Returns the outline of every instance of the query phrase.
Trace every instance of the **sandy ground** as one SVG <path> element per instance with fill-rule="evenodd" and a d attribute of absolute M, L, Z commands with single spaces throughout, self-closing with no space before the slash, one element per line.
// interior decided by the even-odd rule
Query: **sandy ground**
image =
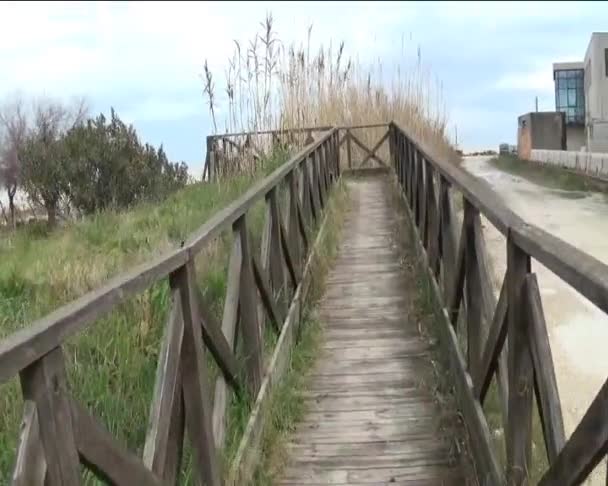
<path fill-rule="evenodd" d="M 585 298 L 543 266 L 532 260 L 532 270 L 537 273 L 548 329 L 567 435 L 571 434 L 602 385 L 608 376 L 608 354 L 605 349 L 608 338 L 608 317 Z M 464 167 L 471 173 L 487 181 L 510 208 L 525 220 L 552 233 L 603 262 L 608 264 L 608 199 L 602 194 L 555 190 L 536 185 L 522 178 L 505 173 L 489 165 L 487 157 L 465 158 Z M 496 281 L 501 282 L 506 266 L 506 250 L 504 237 L 490 224 L 485 221 L 484 228 L 488 247 L 494 267 Z M 605 484 L 605 466 L 600 466 L 586 484 Z"/>

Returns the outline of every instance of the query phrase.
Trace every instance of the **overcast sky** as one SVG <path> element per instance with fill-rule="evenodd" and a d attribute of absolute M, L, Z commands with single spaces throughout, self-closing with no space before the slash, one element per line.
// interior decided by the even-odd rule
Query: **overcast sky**
<path fill-rule="evenodd" d="M 268 10 L 275 17 L 275 30 L 284 42 L 305 40 L 307 26 L 313 24 L 313 40 L 323 43 L 345 41 L 347 53 L 358 55 L 364 63 L 380 58 L 385 66 L 402 55 L 402 37 L 414 53 L 420 45 L 423 60 L 443 83 L 452 130 L 457 124 L 460 143 L 465 149 L 494 148 L 502 141 L 515 142 L 517 115 L 534 109 L 534 97 L 538 96 L 540 110 L 554 110 L 552 62 L 582 60 L 591 32 L 607 29 L 608 4 L 599 2 L 475 3 L 286 2 L 116 3 L 0 3 L 0 98 L 19 89 L 26 94 L 47 94 L 64 98 L 85 94 L 94 112 L 107 111 L 113 105 L 124 120 L 134 123 L 143 140 L 157 145 L 163 142 L 171 159 L 187 161 L 195 175 L 202 168 L 204 136 L 211 131 L 200 76 L 204 59 L 208 59 L 213 70 L 222 73 L 233 48 L 233 39 L 248 40 L 258 29 Z"/>

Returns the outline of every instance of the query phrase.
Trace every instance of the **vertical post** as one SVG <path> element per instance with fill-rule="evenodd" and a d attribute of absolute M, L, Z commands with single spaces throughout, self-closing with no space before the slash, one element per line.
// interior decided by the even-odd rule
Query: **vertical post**
<path fill-rule="evenodd" d="M 280 214 L 277 199 L 277 185 L 269 191 L 267 198 L 270 210 L 271 231 L 270 236 L 270 273 L 272 285 L 275 295 L 275 299 L 279 306 L 281 311 L 281 315 L 285 315 L 286 293 L 287 288 L 283 264 L 283 253 L 281 243 Z"/>
<path fill-rule="evenodd" d="M 514 243 L 509 232 L 507 239 L 507 255 L 508 337 L 509 341 L 508 350 L 508 367 L 509 377 L 507 445 L 507 484 L 515 486 L 519 486 L 527 483 L 531 452 L 532 403 L 533 391 L 533 371 L 528 341 L 527 342 L 526 315 L 523 291 L 526 274 L 530 272 L 530 257 Z"/>
<path fill-rule="evenodd" d="M 45 485 L 54 486 L 75 486 L 80 484 L 80 474 L 79 459 L 76 447 L 70 408 L 67 392 L 67 382 L 63 354 L 61 348 L 56 348 L 20 372 L 20 377 L 24 401 L 29 400 L 33 401 L 36 405 L 40 435 L 43 446 L 47 467 L 47 474 Z"/>
<path fill-rule="evenodd" d="M 209 154 L 209 178 L 210 182 L 217 182 L 217 169 L 216 154 L 215 150 L 211 150 Z"/>
<path fill-rule="evenodd" d="M 348 168 L 352 170 L 352 142 L 351 138 L 350 129 L 346 128 L 346 133 L 347 141 L 346 139 L 347 147 L 347 154 Z"/>
<path fill-rule="evenodd" d="M 242 255 L 239 291 L 239 299 L 241 322 L 241 328 L 245 357 L 245 365 L 249 390 L 251 397 L 255 397 L 260 387 L 263 371 L 262 344 L 257 314 L 257 293 L 253 273 L 245 214 L 234 223 L 235 236 L 239 235 Z"/>
<path fill-rule="evenodd" d="M 298 268 L 297 273 L 301 275 L 302 271 L 301 267 L 302 263 L 301 258 L 300 237 L 298 220 L 297 201 L 298 196 L 296 182 L 296 174 L 295 169 L 288 175 L 289 198 L 290 202 L 289 211 L 289 237 L 291 248 L 291 253 L 295 261 L 295 263 Z"/>
<path fill-rule="evenodd" d="M 189 260 L 186 264 L 175 271 L 170 276 L 170 289 L 178 291 L 181 304 L 184 329 L 181 357 L 181 364 L 183 395 L 185 410 L 186 428 L 192 448 L 198 471 L 198 478 L 201 483 L 211 486 L 220 486 L 219 466 L 217 461 L 211 419 L 212 412 L 209 398 L 211 391 L 205 357 L 203 353 L 204 347 L 200 322 L 200 315 L 197 306 L 195 269 L 193 260 Z"/>
<path fill-rule="evenodd" d="M 335 168 L 336 168 L 334 177 L 334 181 L 339 177 L 341 172 L 340 159 L 340 152 L 341 150 L 339 142 L 339 132 L 340 131 L 336 130 L 334 139 L 335 157 Z"/>
<path fill-rule="evenodd" d="M 466 231 L 465 264 L 466 293 L 465 297 L 467 305 L 467 335 L 468 343 L 467 347 L 468 355 L 468 368 L 471 376 L 476 376 L 477 371 L 482 350 L 481 322 L 482 316 L 482 308 L 481 304 L 482 292 L 475 242 L 475 226 L 479 220 L 479 211 L 465 197 L 464 202 L 464 231 Z"/>

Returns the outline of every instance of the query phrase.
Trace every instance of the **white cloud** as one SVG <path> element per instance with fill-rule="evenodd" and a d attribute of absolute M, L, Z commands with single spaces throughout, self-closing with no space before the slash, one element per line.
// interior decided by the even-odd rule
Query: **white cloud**
<path fill-rule="evenodd" d="M 531 91 L 552 92 L 554 83 L 550 64 L 548 67 L 517 73 L 508 73 L 499 78 L 495 85 L 496 89 L 509 91 L 516 90 Z"/>

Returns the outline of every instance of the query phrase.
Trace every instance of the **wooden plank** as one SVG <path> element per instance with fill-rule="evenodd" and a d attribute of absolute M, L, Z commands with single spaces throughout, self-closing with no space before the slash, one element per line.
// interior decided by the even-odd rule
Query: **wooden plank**
<path fill-rule="evenodd" d="M 256 312 L 257 296 L 252 266 L 252 258 L 249 246 L 247 225 L 244 215 L 235 225 L 235 231 L 240 240 L 242 260 L 240 275 L 239 301 L 241 316 L 241 334 L 243 338 L 243 342 L 245 357 L 245 370 L 247 375 L 249 391 L 252 396 L 256 396 L 261 383 L 263 372 L 263 363 L 261 334 Z"/>
<path fill-rule="evenodd" d="M 286 231 L 281 220 L 280 223 L 280 231 L 283 254 L 288 272 L 290 276 L 293 288 L 296 289 L 299 282 L 299 276 L 297 272 L 297 268 L 295 264 L 289 247 L 288 238 Z"/>
<path fill-rule="evenodd" d="M 89 414 L 87 410 L 74 400 L 70 400 L 70 408 L 76 434 L 76 446 L 84 464 L 99 478 L 111 484 L 119 486 L 130 486 L 136 484 L 154 485 L 159 486 L 163 484 L 160 478 L 150 471 L 136 455 L 117 443 L 110 433 Z"/>
<path fill-rule="evenodd" d="M 475 376 L 480 365 L 483 342 L 482 317 L 482 308 L 483 292 L 475 241 L 475 227 L 480 225 L 479 211 L 465 199 L 463 232 L 466 232 L 465 255 L 465 267 L 467 318 L 467 340 L 468 370 L 471 375 Z"/>
<path fill-rule="evenodd" d="M 280 332 L 283 320 L 282 320 L 281 315 L 275 305 L 271 292 L 266 283 L 267 282 L 267 278 L 263 270 L 261 269 L 256 257 L 253 255 L 253 270 L 255 281 L 261 297 L 261 299 L 266 310 L 276 331 Z"/>
<path fill-rule="evenodd" d="M 297 287 L 271 359 L 263 382 L 255 402 L 235 457 L 228 472 L 228 476 L 225 482 L 226 486 L 238 486 L 249 483 L 256 467 L 261 450 L 259 446 L 262 438 L 262 433 L 265 422 L 269 419 L 268 412 L 272 391 L 277 384 L 281 382 L 286 372 L 290 357 L 291 350 L 297 336 L 301 318 L 301 309 L 306 301 L 313 265 L 327 226 L 327 214 L 323 220 L 307 260 L 300 283 Z"/>
<path fill-rule="evenodd" d="M 478 478 L 481 484 L 503 484 L 504 481 L 493 448 L 489 429 L 481 406 L 474 396 L 473 385 L 471 378 L 467 372 L 466 368 L 448 311 L 443 306 L 441 299 L 442 294 L 428 264 L 428 259 L 419 239 L 414 239 L 418 256 L 418 263 L 420 270 L 424 272 L 432 288 L 431 296 L 437 309 L 442 309 L 438 314 L 440 324 L 439 328 L 441 344 L 443 348 L 449 356 L 451 375 L 454 379 L 456 396 L 460 410 L 463 414 L 464 422 L 467 428 L 477 468 Z M 415 236 L 414 223 L 414 217 L 404 197 L 404 208 L 407 214 L 411 233 Z"/>
<path fill-rule="evenodd" d="M 197 300 L 197 305 L 199 313 L 202 332 L 203 341 L 205 345 L 211 352 L 226 381 L 238 392 L 240 388 L 239 376 L 240 366 L 232 350 L 231 346 L 226 339 L 219 324 L 214 319 L 210 307 L 202 293 L 197 289 L 195 293 Z"/>
<path fill-rule="evenodd" d="M 605 458 L 608 445 L 608 381 L 606 381 L 601 388 L 581 420 L 552 465 L 539 482 L 539 486 L 576 485 L 583 483 L 593 469 Z"/>
<path fill-rule="evenodd" d="M 359 168 L 360 167 L 364 166 L 367 162 L 369 160 L 374 156 L 375 156 L 377 151 L 380 147 L 387 139 L 389 135 L 389 130 L 386 131 L 386 132 L 381 138 L 373 147 L 370 152 L 364 160 L 359 164 Z M 387 166 L 387 164 L 383 161 L 381 161 L 382 165 Z M 376 157 L 378 161 L 380 159 Z"/>
<path fill-rule="evenodd" d="M 43 446 L 47 467 L 47 473 L 45 483 L 51 486 L 74 486 L 80 484 L 79 458 L 76 448 L 71 414 L 67 394 L 67 382 L 63 354 L 61 348 L 56 348 L 49 353 L 20 372 L 21 385 L 24 401 L 31 401 L 35 403 L 37 411 L 40 437 Z"/>
<path fill-rule="evenodd" d="M 181 400 L 181 381 L 179 373 L 180 356 L 184 331 L 180 297 L 178 290 L 173 290 L 171 297 L 171 306 L 168 321 L 164 331 L 164 335 L 158 360 L 153 398 L 149 415 L 148 429 L 144 446 L 143 459 L 144 465 L 159 477 L 164 478 L 165 474 L 164 468 L 169 450 L 174 445 L 169 442 L 169 435 L 174 408 L 177 401 Z"/>
<path fill-rule="evenodd" d="M 490 326 L 490 330 L 487 338 L 480 365 L 477 369 L 474 382 L 475 386 L 475 396 L 483 405 L 493 375 L 498 364 L 498 358 L 503 347 L 507 333 L 507 306 L 506 279 L 504 279 L 497 306 Z"/>
<path fill-rule="evenodd" d="M 605 313 L 608 313 L 608 265 L 591 256 L 570 244 L 539 228 L 528 224 L 522 224 L 512 230 L 513 241 L 536 260 L 541 263 L 570 285 Z"/>
<path fill-rule="evenodd" d="M 262 230 L 260 254 L 261 262 L 260 262 L 265 271 L 270 268 L 271 224 L 272 226 L 271 217 L 270 206 L 266 204 L 263 230 Z M 262 329 L 264 329 L 265 322 L 264 317 L 265 310 L 262 302 L 260 301 L 258 305 L 258 321 Z"/>
<path fill-rule="evenodd" d="M 235 339 L 238 316 L 240 273 L 242 258 L 240 239 L 236 233 L 233 242 L 231 254 L 228 267 L 227 282 L 227 287 L 224 305 L 222 324 L 222 331 L 226 339 L 230 343 L 234 343 Z M 226 425 L 225 420 L 228 401 L 228 389 L 225 380 L 221 374 L 216 381 L 213 405 L 213 414 L 212 418 L 215 444 L 218 449 L 222 447 L 225 439 Z"/>
<path fill-rule="evenodd" d="M 449 289 L 448 300 L 448 312 L 453 326 L 456 327 L 460 305 L 463 296 L 466 271 L 465 260 L 467 240 L 467 233 L 463 225 L 463 227 L 461 231 L 460 242 L 458 246 L 458 252 L 455 263 L 454 275 Z"/>
<path fill-rule="evenodd" d="M 277 200 L 277 189 L 276 187 L 268 193 L 267 200 L 270 209 L 271 223 L 270 252 L 270 263 L 269 272 L 272 291 L 269 295 L 271 299 L 275 300 L 281 315 L 285 314 L 286 304 L 286 294 L 287 290 L 285 274 L 283 267 L 283 252 L 281 244 L 281 216 Z M 259 271 L 264 271 L 260 267 Z M 278 325 L 277 320 L 274 325 Z"/>
<path fill-rule="evenodd" d="M 550 464 L 554 463 L 557 456 L 565 444 L 565 434 L 560 400 L 557 385 L 552 356 L 538 285 L 535 274 L 527 274 L 525 282 L 527 308 L 529 313 L 528 318 L 529 325 L 527 327 L 535 378 L 538 392 L 537 401 L 542 422 L 547 456 Z"/>
<path fill-rule="evenodd" d="M 98 289 L 90 292 L 16 332 L 0 342 L 0 384 L 4 383 L 23 369 L 62 344 L 69 337 L 83 330 L 96 319 L 104 315 L 116 305 L 123 302 L 136 293 L 145 289 L 184 263 L 187 258 L 187 251 L 179 249 L 137 267 L 132 270 L 113 279 Z"/>
<path fill-rule="evenodd" d="M 381 160 L 381 159 L 371 152 L 369 148 L 364 145 L 351 131 L 350 133 L 352 141 L 356 143 L 366 154 L 383 165 L 386 166 L 385 162 Z"/>
<path fill-rule="evenodd" d="M 333 135 L 336 129 L 332 129 L 318 138 L 315 142 L 305 147 L 267 177 L 256 183 L 239 198 L 219 212 L 214 215 L 197 231 L 189 238 L 184 247 L 190 254 L 195 254 L 232 225 L 260 200 L 274 187 L 284 180 L 303 160 L 316 150 L 319 146 Z"/>
<path fill-rule="evenodd" d="M 301 271 L 302 259 L 302 252 L 300 240 L 300 229 L 299 200 L 297 195 L 296 178 L 294 173 L 291 173 L 288 179 L 289 203 L 289 212 L 288 225 L 289 239 L 291 250 L 299 271 Z M 304 239 L 306 243 L 306 238 L 304 235 Z"/>
<path fill-rule="evenodd" d="M 30 400 L 26 400 L 24 404 L 24 409 L 19 442 L 11 484 L 14 486 L 43 486 L 45 481 L 46 471 L 46 461 L 42 444 L 40 437 L 37 412 L 35 403 Z"/>
<path fill-rule="evenodd" d="M 508 237 L 507 244 L 507 306 L 509 345 L 509 401 L 508 428 L 506 432 L 507 456 L 507 481 L 514 486 L 527 484 L 531 453 L 532 413 L 533 372 L 526 329 L 527 323 L 523 290 L 526 276 L 530 270 L 530 258 Z"/>
<path fill-rule="evenodd" d="M 347 129 L 346 133 L 347 143 L 347 152 L 348 168 L 352 170 L 352 138 L 350 130 Z"/>
<path fill-rule="evenodd" d="M 181 356 L 181 367 L 185 412 L 186 429 L 192 449 L 192 453 L 197 469 L 196 477 L 202 482 L 210 486 L 219 486 L 221 482 L 214 443 L 209 398 L 209 383 L 207 367 L 203 353 L 203 339 L 197 306 L 195 270 L 193 259 L 170 275 L 170 288 L 179 290 L 184 326 L 184 333 Z M 255 317 L 255 305 L 250 311 Z"/>

